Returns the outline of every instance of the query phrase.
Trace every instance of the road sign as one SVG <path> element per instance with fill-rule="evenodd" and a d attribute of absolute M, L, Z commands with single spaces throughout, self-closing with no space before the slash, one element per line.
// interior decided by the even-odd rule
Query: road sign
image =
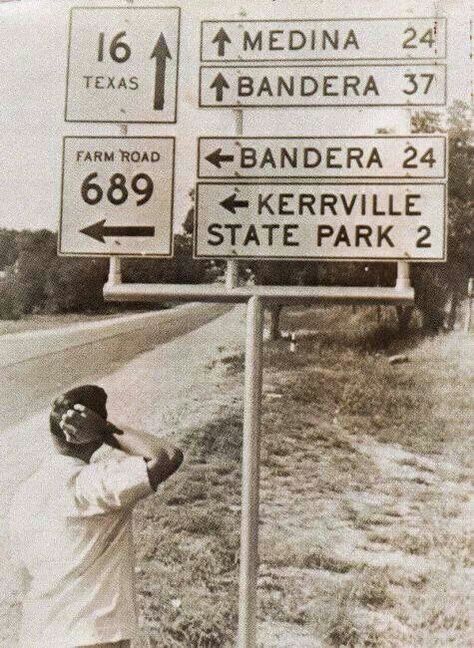
<path fill-rule="evenodd" d="M 65 137 L 63 145 L 63 176 L 59 242 L 58 251 L 62 255 L 121 256 L 146 256 L 167 257 L 172 255 L 172 224 L 175 140 L 170 137 Z"/>
<path fill-rule="evenodd" d="M 66 100 L 66 121 L 84 122 L 175 123 L 177 116 L 177 92 L 179 53 L 180 8 L 132 7 L 81 7 L 71 9 Z"/>
<path fill-rule="evenodd" d="M 446 187 L 443 183 L 415 184 L 301 184 L 261 183 L 236 184 L 228 183 L 198 183 L 195 225 L 195 257 L 300 259 L 419 260 L 443 260 L 445 256 Z"/>
<path fill-rule="evenodd" d="M 341 106 L 440 106 L 446 104 L 446 66 L 442 64 L 382 65 L 362 65 L 284 66 L 215 66 L 201 67 L 200 82 L 200 107 L 318 107 Z"/>
<path fill-rule="evenodd" d="M 446 138 L 442 136 L 410 136 L 344 137 L 210 137 L 198 138 L 198 176 L 205 179 L 222 178 L 310 178 L 446 178 Z"/>
<path fill-rule="evenodd" d="M 352 60 L 438 59 L 446 57 L 446 18 L 374 18 L 369 19 L 275 20 L 238 20 L 206 21 L 202 22 L 201 47 L 201 61 L 206 62 L 236 62 Z"/>

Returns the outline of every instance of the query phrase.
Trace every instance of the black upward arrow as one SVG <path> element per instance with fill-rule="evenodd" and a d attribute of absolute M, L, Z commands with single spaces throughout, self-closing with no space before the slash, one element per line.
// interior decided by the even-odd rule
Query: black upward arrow
<path fill-rule="evenodd" d="M 155 228 L 146 226 L 105 226 L 106 219 L 104 219 L 79 231 L 82 233 L 101 243 L 105 243 L 105 237 L 110 237 L 114 236 L 121 237 L 153 237 L 155 234 Z"/>
<path fill-rule="evenodd" d="M 237 208 L 249 208 L 249 202 L 247 201 L 237 200 L 237 194 L 235 193 L 221 202 L 220 205 L 233 214 L 235 214 Z"/>
<path fill-rule="evenodd" d="M 232 42 L 224 28 L 221 28 L 214 38 L 212 43 L 218 43 L 218 56 L 222 57 L 225 56 L 225 43 L 231 44 Z"/>
<path fill-rule="evenodd" d="M 222 73 L 219 73 L 210 87 L 212 89 L 216 88 L 216 102 L 222 102 L 223 100 L 224 94 L 223 90 L 230 87 Z"/>
<path fill-rule="evenodd" d="M 233 162 L 235 158 L 233 155 L 222 155 L 222 148 L 221 147 L 204 158 L 216 167 L 220 169 L 222 162 Z"/>
<path fill-rule="evenodd" d="M 156 43 L 150 58 L 156 58 L 155 86 L 154 97 L 154 110 L 163 110 L 165 101 L 165 88 L 166 66 L 166 59 L 172 59 L 166 40 L 162 32 Z"/>

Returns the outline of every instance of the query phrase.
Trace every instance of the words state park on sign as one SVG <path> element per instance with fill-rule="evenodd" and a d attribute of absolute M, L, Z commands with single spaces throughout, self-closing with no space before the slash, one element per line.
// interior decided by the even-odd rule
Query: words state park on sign
<path fill-rule="evenodd" d="M 195 225 L 195 253 L 197 257 L 283 258 L 292 259 L 315 258 L 340 259 L 419 260 L 442 260 L 445 255 L 445 233 L 446 189 L 443 184 L 403 184 L 301 185 L 253 183 L 236 185 L 229 183 L 198 183 Z"/>

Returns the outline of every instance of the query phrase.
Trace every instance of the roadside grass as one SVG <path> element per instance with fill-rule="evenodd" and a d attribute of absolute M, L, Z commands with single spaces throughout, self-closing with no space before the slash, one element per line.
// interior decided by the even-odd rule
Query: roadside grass
<path fill-rule="evenodd" d="M 295 354 L 289 353 L 287 340 L 266 344 L 262 449 L 259 602 L 259 620 L 297 630 L 303 628 L 314 637 L 315 647 L 378 648 L 465 648 L 469 645 L 468 570 L 472 565 L 467 514 L 470 493 L 468 448 L 472 434 L 472 370 L 466 364 L 469 339 L 452 336 L 421 341 L 411 348 L 407 364 L 390 366 L 386 355 L 407 348 L 387 323 L 370 309 L 353 313 L 351 309 L 335 308 L 285 312 L 282 327 L 304 331 Z M 221 388 L 228 391 L 231 404 L 220 420 L 186 432 L 182 445 L 190 449 L 179 478 L 164 486 L 161 497 L 144 502 L 137 517 L 139 541 L 139 586 L 146 631 L 152 637 L 146 647 L 225 648 L 235 643 L 240 510 L 241 407 L 235 405 L 243 367 L 243 355 L 234 353 L 221 360 L 225 375 Z M 268 643 L 262 635 L 259 646 L 296 648 L 297 643 Z M 368 333 L 364 338 L 364 316 Z"/>
<path fill-rule="evenodd" d="M 137 574 L 144 626 L 149 639 L 143 646 L 168 647 L 224 648 L 233 645 L 237 618 L 237 568 L 239 533 L 240 480 L 239 467 L 241 448 L 241 431 L 240 414 L 230 414 L 226 417 L 201 428 L 189 430 L 182 442 L 183 447 L 187 448 L 186 461 L 179 478 L 164 485 L 156 498 L 151 498 L 142 504 L 136 516 L 136 530 L 139 538 Z"/>

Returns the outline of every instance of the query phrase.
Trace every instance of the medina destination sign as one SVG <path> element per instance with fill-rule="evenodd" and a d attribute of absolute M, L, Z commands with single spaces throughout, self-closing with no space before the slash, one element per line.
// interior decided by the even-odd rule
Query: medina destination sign
<path fill-rule="evenodd" d="M 202 22 L 201 47 L 201 62 L 236 62 L 354 60 L 440 59 L 446 57 L 446 18 L 400 18 L 293 20 L 211 20 Z"/>

